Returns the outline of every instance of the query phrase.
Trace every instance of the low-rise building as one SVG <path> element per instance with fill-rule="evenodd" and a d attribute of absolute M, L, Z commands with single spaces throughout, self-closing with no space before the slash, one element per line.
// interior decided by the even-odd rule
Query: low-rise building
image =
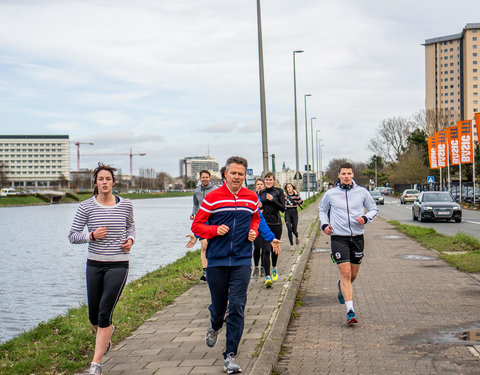
<path fill-rule="evenodd" d="M 0 135 L 0 163 L 11 187 L 23 189 L 56 187 L 64 185 L 70 178 L 70 144 L 68 135 Z"/>

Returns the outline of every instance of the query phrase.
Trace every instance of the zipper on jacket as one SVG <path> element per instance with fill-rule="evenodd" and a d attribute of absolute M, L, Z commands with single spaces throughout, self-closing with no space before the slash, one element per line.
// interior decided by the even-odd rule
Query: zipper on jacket
<path fill-rule="evenodd" d="M 352 239 L 353 238 L 353 234 L 351 226 L 350 217 L 349 207 L 348 200 L 348 196 L 347 192 L 348 192 L 345 188 L 345 193 L 346 201 L 347 211 L 348 223 L 351 234 Z"/>
<path fill-rule="evenodd" d="M 234 194 L 233 193 L 235 205 L 235 210 L 233 223 L 232 228 L 231 242 L 230 257 L 230 265 L 232 265 L 233 246 L 233 242 L 235 229 L 236 224 L 237 206 L 237 196 Z"/>

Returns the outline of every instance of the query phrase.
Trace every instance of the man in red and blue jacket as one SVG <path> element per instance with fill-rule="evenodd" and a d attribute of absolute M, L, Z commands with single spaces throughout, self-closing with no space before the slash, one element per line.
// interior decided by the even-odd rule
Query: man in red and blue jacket
<path fill-rule="evenodd" d="M 226 323 L 226 349 L 223 354 L 224 360 L 224 370 L 228 373 L 235 373 L 243 371 L 234 359 L 244 330 L 244 313 L 247 297 L 247 292 L 251 271 L 252 243 L 258 234 L 258 228 L 260 220 L 258 208 L 258 196 L 253 192 L 243 187 L 248 164 L 246 159 L 239 157 L 230 157 L 226 163 L 225 184 L 211 192 L 205 197 L 191 227 L 193 234 L 208 240 L 206 255 L 208 261 L 207 274 L 207 280 L 211 296 L 210 315 L 210 326 L 206 334 L 206 342 L 209 347 L 213 347 L 217 340 L 218 332 L 222 328 L 224 316 L 228 303 L 229 313 Z"/>

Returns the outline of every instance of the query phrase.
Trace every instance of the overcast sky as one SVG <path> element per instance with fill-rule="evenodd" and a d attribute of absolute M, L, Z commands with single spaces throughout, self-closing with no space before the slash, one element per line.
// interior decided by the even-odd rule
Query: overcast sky
<path fill-rule="evenodd" d="M 228 156 L 245 156 L 256 174 L 261 173 L 262 165 L 256 0 L 140 0 L 136 1 L 0 0 L 0 134 L 68 134 L 72 141 L 95 142 L 93 146 L 81 145 L 81 168 L 92 168 L 98 160 L 111 163 L 128 174 L 129 158 L 114 154 L 146 152 L 146 156 L 134 158 L 134 174 L 142 167 L 179 175 L 178 160 L 186 156 L 211 154 L 222 165 Z M 479 22 L 479 1 L 411 0 L 394 1 L 362 0 L 262 0 L 262 16 L 269 154 L 276 153 L 277 169 L 284 163 L 295 169 L 293 78 L 292 50 L 305 50 L 296 56 L 300 165 L 305 165 L 305 127 L 304 94 L 313 94 L 307 100 L 308 130 L 310 136 L 310 117 L 316 117 L 313 123 L 323 141 L 323 168 L 331 158 L 347 157 L 357 161 L 366 161 L 372 156 L 366 145 L 383 118 L 394 116 L 408 116 L 424 108 L 424 40 L 459 33 L 467 23 Z M 72 145 L 71 166 L 76 169 L 76 148 Z"/>

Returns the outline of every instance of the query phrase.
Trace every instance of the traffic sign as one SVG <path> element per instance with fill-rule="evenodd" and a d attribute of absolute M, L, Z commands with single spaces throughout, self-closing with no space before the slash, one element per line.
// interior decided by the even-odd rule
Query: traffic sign
<path fill-rule="evenodd" d="M 435 182 L 434 177 L 435 176 L 428 176 L 427 179 L 427 183 L 433 183 Z"/>
<path fill-rule="evenodd" d="M 247 169 L 246 172 L 247 175 L 253 175 L 253 169 Z"/>

